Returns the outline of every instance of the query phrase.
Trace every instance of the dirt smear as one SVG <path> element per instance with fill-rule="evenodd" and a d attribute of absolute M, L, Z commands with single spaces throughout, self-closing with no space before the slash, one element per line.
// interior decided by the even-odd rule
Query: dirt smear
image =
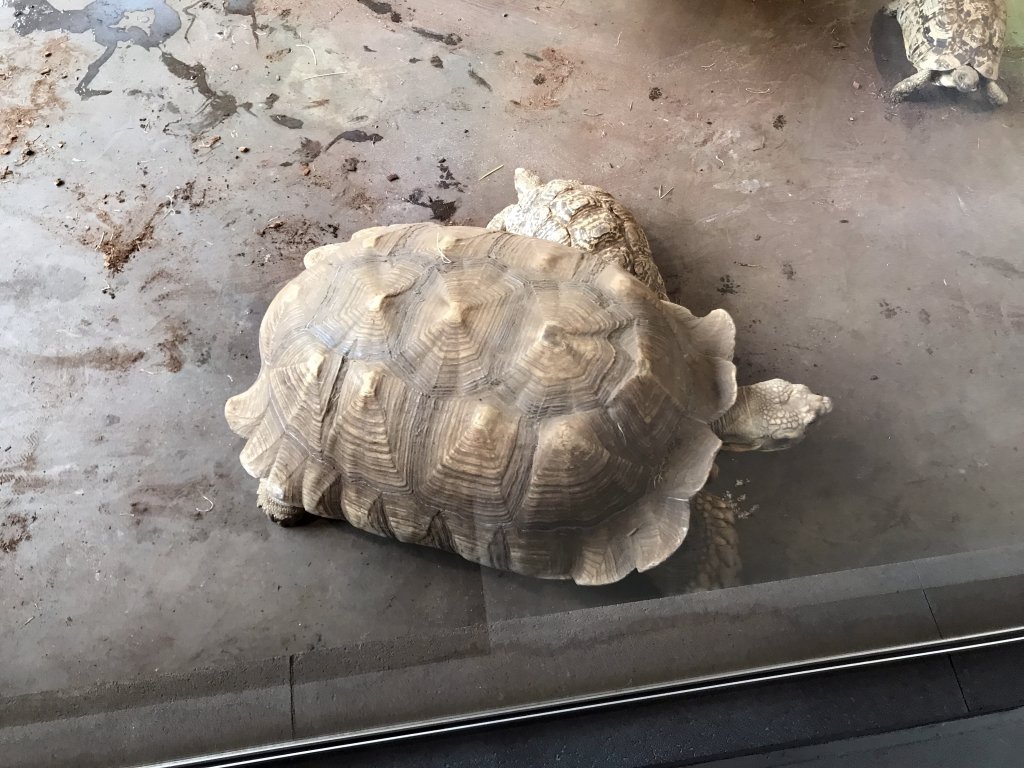
<path fill-rule="evenodd" d="M 4 76 L 2 81 L 5 94 L 14 97 L 19 94 L 28 94 L 23 100 L 11 98 L 8 105 L 0 108 L 0 155 L 8 155 L 21 139 L 28 139 L 24 135 L 34 124 L 41 121 L 44 116 L 63 108 L 66 102 L 58 95 L 57 88 L 61 72 L 73 67 L 73 57 L 66 35 L 47 41 L 40 51 L 33 46 L 31 59 L 41 63 L 30 69 L 18 66 L 14 62 L 18 52 L 12 49 L 0 54 L 0 71 Z"/>
<path fill-rule="evenodd" d="M 111 372 L 126 372 L 143 359 L 145 355 L 143 351 L 112 347 L 110 348 L 99 348 L 76 354 L 36 356 L 35 361 L 50 366 L 62 368 L 88 368 Z"/>
<path fill-rule="evenodd" d="M 536 110 L 550 109 L 559 106 L 560 97 L 576 68 L 573 62 L 554 48 L 545 48 L 539 57 L 532 54 L 525 54 L 530 61 L 526 66 L 526 73 L 532 85 L 541 87 L 532 87 L 522 98 L 511 100 L 512 105 L 522 108 Z M 516 74 L 523 74 L 517 62 L 512 65 Z"/>
<path fill-rule="evenodd" d="M 24 541 L 31 539 L 30 525 L 38 518 L 34 513 L 30 519 L 27 515 L 20 513 L 10 513 L 0 521 L 0 552 L 7 554 L 14 553 Z"/>
<path fill-rule="evenodd" d="M 186 328 L 182 325 L 176 325 L 171 327 L 167 337 L 158 344 L 158 349 L 165 355 L 163 365 L 166 370 L 172 373 L 180 372 L 184 366 L 184 353 L 181 346 L 187 341 L 189 334 Z"/>
<path fill-rule="evenodd" d="M 448 201 L 438 198 L 428 197 L 424 201 L 424 193 L 422 189 L 414 189 L 405 200 L 415 205 L 426 208 L 431 209 L 431 218 L 438 221 L 447 222 L 453 217 L 457 210 L 457 201 Z"/>
<path fill-rule="evenodd" d="M 155 220 L 168 204 L 162 203 L 137 226 L 133 226 L 129 223 L 117 223 L 106 211 L 97 211 L 97 216 L 107 229 L 96 248 L 104 254 L 104 266 L 111 275 L 121 272 L 133 255 L 152 241 L 155 229 Z"/>

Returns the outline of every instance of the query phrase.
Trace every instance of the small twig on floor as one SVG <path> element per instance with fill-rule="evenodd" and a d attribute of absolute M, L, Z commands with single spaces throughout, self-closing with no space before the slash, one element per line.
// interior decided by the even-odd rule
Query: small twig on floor
<path fill-rule="evenodd" d="M 760 90 L 748 88 L 744 89 L 749 93 L 756 94 L 767 94 L 771 93 L 771 89 Z"/>
<path fill-rule="evenodd" d="M 144 368 L 140 368 L 139 370 L 144 373 L 151 376 L 157 375 L 157 373 L 155 372 L 150 371 Z"/>
<path fill-rule="evenodd" d="M 601 112 L 593 113 L 586 111 L 588 110 L 583 110 L 582 114 L 585 116 L 592 117 L 602 116 L 604 114 Z"/>
<path fill-rule="evenodd" d="M 739 266 L 749 268 L 763 268 L 763 266 L 759 264 L 740 262 L 734 262 Z"/>
<path fill-rule="evenodd" d="M 675 188 L 675 186 L 671 187 L 662 194 L 660 190 L 662 189 L 659 186 L 659 199 L 663 199 L 669 195 Z"/>
<path fill-rule="evenodd" d="M 478 181 L 481 181 L 496 172 L 500 170 L 504 167 L 504 163 L 498 166 L 487 172 L 480 177 L 479 177 Z"/>
<path fill-rule="evenodd" d="M 716 161 L 717 161 L 724 167 L 725 164 L 717 154 L 714 156 Z"/>
<path fill-rule="evenodd" d="M 632 99 L 629 103 L 629 111 L 632 111 L 634 101 L 633 103 Z"/>
<path fill-rule="evenodd" d="M 35 618 L 34 614 L 33 616 L 23 623 L 23 626 L 27 626 L 30 622 L 31 623 Z"/>
<path fill-rule="evenodd" d="M 621 30 L 618 34 L 615 45 L 617 48 L 621 39 L 622 34 Z"/>
<path fill-rule="evenodd" d="M 348 72 L 342 71 L 338 71 L 336 72 L 319 74 L 310 76 L 303 78 L 303 82 L 312 79 L 348 74 Z"/>
<path fill-rule="evenodd" d="M 713 62 L 707 65 L 701 65 L 700 68 L 704 69 L 709 70 L 715 66 L 717 62 Z"/>
<path fill-rule="evenodd" d="M 314 66 L 317 66 L 318 63 L 316 54 L 314 50 L 311 46 L 304 44 L 296 44 L 295 48 L 296 47 L 303 47 L 309 49 L 313 57 L 314 61 Z"/>
<path fill-rule="evenodd" d="M 204 514 L 211 511 L 214 507 L 214 502 L 208 497 L 204 494 L 201 493 L 202 498 L 210 505 L 207 509 L 201 509 L 197 506 L 194 510 L 198 513 Z"/>

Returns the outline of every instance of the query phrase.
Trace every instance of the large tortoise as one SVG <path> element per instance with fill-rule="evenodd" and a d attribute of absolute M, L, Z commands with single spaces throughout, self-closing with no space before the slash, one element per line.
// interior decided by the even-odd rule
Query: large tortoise
<path fill-rule="evenodd" d="M 702 318 L 661 299 L 619 266 L 571 248 L 533 238 L 474 228 L 416 224 L 364 229 L 347 242 L 321 247 L 306 254 L 306 269 L 277 294 L 263 320 L 260 334 L 261 372 L 250 390 L 227 401 L 226 416 L 233 430 L 247 438 L 241 463 L 259 481 L 258 502 L 272 519 L 288 525 L 313 515 L 345 519 L 362 530 L 452 551 L 474 562 L 538 577 L 572 579 L 581 584 L 606 584 L 657 565 L 674 552 L 687 534 L 691 498 L 705 483 L 722 442 L 711 427 L 735 404 L 734 324 L 721 309 Z M 828 407 L 828 399 L 816 398 L 798 432 Z"/>
<path fill-rule="evenodd" d="M 996 82 L 1007 26 L 1006 0 L 894 0 L 885 6 L 885 13 L 897 17 L 902 29 L 907 58 L 918 71 L 894 86 L 890 93 L 891 101 L 899 102 L 931 83 L 954 88 L 962 92 L 975 92 L 982 81 L 986 96 L 993 105 L 1004 105 L 1009 98 Z"/>

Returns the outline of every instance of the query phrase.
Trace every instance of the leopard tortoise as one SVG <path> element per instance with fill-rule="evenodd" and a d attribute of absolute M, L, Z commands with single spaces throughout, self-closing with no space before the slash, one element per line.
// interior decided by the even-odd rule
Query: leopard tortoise
<path fill-rule="evenodd" d="M 993 105 L 1004 105 L 1009 98 L 996 82 L 1007 26 L 1006 0 L 894 0 L 885 6 L 885 13 L 896 17 L 902 29 L 907 57 L 918 71 L 894 86 L 890 93 L 891 100 L 898 103 L 930 83 L 955 88 L 962 92 L 975 92 L 982 81 L 986 96 Z"/>
<path fill-rule="evenodd" d="M 258 502 L 272 520 L 290 525 L 313 515 L 345 519 L 358 528 L 384 536 L 452 551 L 471 561 L 532 576 L 601 585 L 658 565 L 678 548 L 689 530 L 690 500 L 705 483 L 722 442 L 713 428 L 736 402 L 733 321 L 722 309 L 701 318 L 661 298 L 619 266 L 572 248 L 538 239 L 476 228 L 415 224 L 373 228 L 355 233 L 349 242 L 319 247 L 305 256 L 306 269 L 277 294 L 263 318 L 260 333 L 261 371 L 251 389 L 228 400 L 225 411 L 230 428 L 247 439 L 240 458 L 245 469 L 259 480 Z M 697 559 L 716 556 L 712 521 Z M 820 398 L 814 414 L 828 409 L 827 399 Z"/>

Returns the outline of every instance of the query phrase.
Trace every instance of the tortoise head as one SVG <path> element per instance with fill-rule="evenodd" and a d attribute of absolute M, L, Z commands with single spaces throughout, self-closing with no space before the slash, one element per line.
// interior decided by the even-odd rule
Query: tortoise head
<path fill-rule="evenodd" d="M 782 379 L 772 379 L 739 388 L 736 401 L 732 408 L 712 424 L 712 428 L 723 442 L 723 449 L 734 451 L 776 451 L 786 449 L 800 442 L 804 437 L 807 429 L 821 417 L 832 411 L 832 402 L 830 398 L 813 393 L 806 385 L 792 383 Z"/>
<path fill-rule="evenodd" d="M 978 89 L 979 81 L 979 73 L 971 66 L 966 65 L 955 68 L 951 73 L 951 77 L 954 87 L 961 92 L 973 92 Z"/>

